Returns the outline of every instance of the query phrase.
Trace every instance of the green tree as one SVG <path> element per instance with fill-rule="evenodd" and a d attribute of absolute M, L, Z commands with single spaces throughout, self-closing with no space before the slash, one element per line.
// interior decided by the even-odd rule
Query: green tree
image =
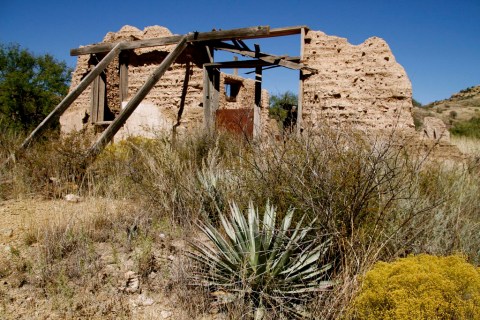
<path fill-rule="evenodd" d="M 420 102 L 413 98 L 412 99 L 412 103 L 414 107 L 421 107 L 423 106 Z"/>
<path fill-rule="evenodd" d="M 280 94 L 272 95 L 270 98 L 270 104 L 269 113 L 270 117 L 276 120 L 283 129 L 290 128 L 290 129 L 295 125 L 296 121 L 297 108 L 298 104 L 298 99 L 297 95 L 290 91 L 285 92 Z"/>
<path fill-rule="evenodd" d="M 27 50 L 22 48 L 17 44 L 10 44 L 8 45 L 0 44 L 0 125 L 4 126 L 17 130 L 29 130 L 38 125 L 61 100 L 66 95 L 68 91 L 71 69 L 67 67 L 66 63 L 58 61 L 52 56 L 48 54 L 36 56 Z"/>

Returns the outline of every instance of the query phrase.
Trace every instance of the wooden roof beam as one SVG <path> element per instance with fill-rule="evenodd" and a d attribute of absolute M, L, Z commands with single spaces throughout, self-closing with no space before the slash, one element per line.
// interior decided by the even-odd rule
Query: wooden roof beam
<path fill-rule="evenodd" d="M 188 42 L 195 42 L 216 40 L 249 39 L 266 36 L 269 34 L 270 30 L 269 26 L 258 26 L 256 27 L 252 27 L 236 29 L 214 31 L 208 32 L 193 32 L 186 35 Z M 143 40 L 127 41 L 124 42 L 124 50 L 150 47 L 177 44 L 185 35 L 178 36 L 172 36 L 148 39 Z M 88 54 L 107 52 L 111 50 L 117 43 L 101 43 L 86 46 L 70 50 L 70 54 L 73 56 Z"/>
<path fill-rule="evenodd" d="M 270 29 L 270 26 L 258 26 L 253 27 L 205 32 L 195 32 L 187 34 L 187 42 L 192 42 L 218 40 L 230 40 L 234 39 L 238 40 L 286 36 L 290 35 L 301 34 L 301 29 L 309 29 L 305 26 L 300 26 Z M 125 45 L 124 50 L 158 46 L 177 44 L 183 37 L 183 35 L 172 36 L 132 41 L 125 41 Z M 70 50 L 70 55 L 74 56 L 86 54 L 100 53 L 109 52 L 117 43 L 100 43 L 76 48 Z"/>
<path fill-rule="evenodd" d="M 260 67 L 271 66 L 273 65 L 277 66 L 277 64 L 261 60 L 244 60 L 240 61 L 231 61 L 221 62 L 207 63 L 203 65 L 207 68 L 231 69 L 236 68 L 255 68 Z"/>
<path fill-rule="evenodd" d="M 226 51 L 242 55 L 247 57 L 256 58 L 263 61 L 267 62 L 271 64 L 279 65 L 290 69 L 297 70 L 308 70 L 311 72 L 316 72 L 316 69 L 311 68 L 307 67 L 301 63 L 292 61 L 293 60 L 299 60 L 298 57 L 293 58 L 282 56 L 278 56 L 265 53 L 248 50 L 243 50 L 239 49 L 235 46 L 227 43 L 221 42 L 216 42 L 213 46 L 217 49 Z"/>

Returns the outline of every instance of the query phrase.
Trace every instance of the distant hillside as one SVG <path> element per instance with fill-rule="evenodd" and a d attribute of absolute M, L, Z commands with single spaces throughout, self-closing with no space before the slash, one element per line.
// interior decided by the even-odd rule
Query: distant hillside
<path fill-rule="evenodd" d="M 467 121 L 474 117 L 480 117 L 480 85 L 470 87 L 452 95 L 449 99 L 437 101 L 421 107 L 414 107 L 413 112 L 416 128 L 420 127 L 423 122 L 423 117 L 430 116 L 440 118 L 449 128 L 456 123 Z"/>

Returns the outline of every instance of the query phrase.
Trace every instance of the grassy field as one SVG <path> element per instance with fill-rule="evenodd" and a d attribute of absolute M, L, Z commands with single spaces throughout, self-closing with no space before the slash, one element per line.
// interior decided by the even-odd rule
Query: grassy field
<path fill-rule="evenodd" d="M 469 155 L 465 161 L 445 164 L 408 139 L 394 133 L 370 138 L 352 131 L 326 129 L 281 141 L 266 138 L 261 141 L 246 141 L 223 134 L 212 136 L 200 132 L 173 140 L 162 134 L 155 139 L 131 138 L 108 147 L 92 165 L 86 166 L 83 159 L 88 142 L 81 136 L 46 139 L 20 155 L 10 167 L 1 169 L 0 192 L 3 225 L 12 225 L 3 231 L 0 261 L 0 316 L 9 319 L 18 316 L 44 318 L 48 313 L 53 318 L 223 319 L 258 318 L 261 310 L 264 319 L 290 318 L 292 309 L 303 318 L 336 319 L 346 314 L 359 288 L 360 279 L 378 261 L 390 261 L 413 254 L 425 253 L 442 256 L 461 252 L 472 264 L 480 265 L 480 191 L 479 140 L 454 138 L 452 142 Z M 280 250 L 305 253 L 315 245 L 329 243 L 315 261 L 315 268 L 328 265 L 318 280 L 330 284 L 320 291 L 298 292 L 285 296 L 272 296 L 269 304 L 252 293 L 252 280 L 240 276 L 240 285 L 232 290 L 229 282 L 204 284 L 198 274 L 208 275 L 210 271 L 189 256 L 196 245 L 210 243 L 198 224 L 207 223 L 223 237 L 229 233 L 221 216 L 229 216 L 233 201 L 242 213 L 252 204 L 260 213 L 260 221 L 267 203 L 273 207 L 276 217 L 275 232 L 280 232 L 286 218 L 291 219 L 292 229 L 286 227 Z M 4 160 L 22 138 L 6 133 L 0 139 L 0 154 Z M 295 226 L 304 226 L 307 231 L 295 248 L 289 248 L 287 240 L 294 235 Z M 67 193 L 80 196 L 75 204 L 62 199 Z M 274 274 L 271 279 L 275 285 L 287 281 Z M 303 288 L 300 280 L 289 282 L 292 288 Z"/>

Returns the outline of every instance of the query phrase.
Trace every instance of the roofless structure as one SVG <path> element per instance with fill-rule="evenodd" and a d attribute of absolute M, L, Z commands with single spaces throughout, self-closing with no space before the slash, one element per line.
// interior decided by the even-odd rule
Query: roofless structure
<path fill-rule="evenodd" d="M 174 117 L 172 129 L 180 128 L 183 124 L 200 120 L 207 130 L 213 130 L 220 119 L 226 116 L 219 111 L 238 109 L 245 110 L 252 123 L 252 136 L 258 138 L 264 129 L 269 106 L 262 91 L 262 70 L 278 66 L 299 71 L 299 90 L 296 126 L 297 133 L 306 128 L 314 128 L 321 122 L 337 124 L 341 122 L 368 128 L 385 128 L 400 126 L 409 129 L 414 127 L 411 112 L 411 85 L 403 69 L 395 60 L 387 44 L 381 39 L 374 37 L 357 46 L 351 45 L 343 38 L 328 36 L 321 32 L 309 30 L 306 26 L 271 28 L 266 25 L 246 28 L 205 32 L 193 32 L 183 35 L 172 35 L 167 29 L 160 27 L 146 28 L 143 32 L 135 28 L 107 34 L 104 42 L 72 49 L 70 55 L 79 56 L 77 68 L 74 73 L 70 92 L 52 112 L 28 137 L 20 147 L 25 148 L 51 122 L 61 117 L 62 131 L 80 130 L 85 126 L 97 128 L 98 138 L 89 151 L 93 158 L 110 142 L 140 105 L 146 113 L 147 118 L 152 118 L 159 109 L 158 117 Z M 262 52 L 258 44 L 250 48 L 243 40 L 287 36 L 300 35 L 300 57 L 283 56 Z M 234 75 L 226 75 L 220 71 L 226 69 L 254 68 L 255 80 L 247 80 Z M 221 50 L 244 56 L 247 60 L 218 62 L 214 60 L 214 50 Z M 241 87 L 245 87 L 246 95 L 254 97 L 251 106 L 237 106 L 244 101 L 237 96 Z"/>

